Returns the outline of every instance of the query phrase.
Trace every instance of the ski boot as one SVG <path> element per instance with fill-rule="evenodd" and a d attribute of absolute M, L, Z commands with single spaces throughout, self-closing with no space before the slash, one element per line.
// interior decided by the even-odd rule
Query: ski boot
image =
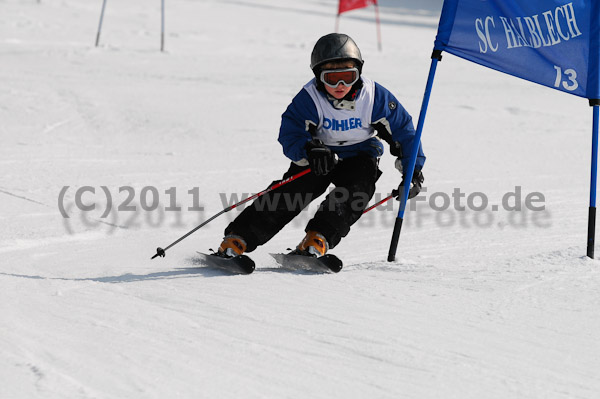
<path fill-rule="evenodd" d="M 324 255 L 329 248 L 327 241 L 324 236 L 319 233 L 315 231 L 308 231 L 306 235 L 299 245 L 290 254 L 316 257 L 320 257 Z"/>
<path fill-rule="evenodd" d="M 231 258 L 242 255 L 245 251 L 247 246 L 246 243 L 242 237 L 235 235 L 228 235 L 224 237 L 224 238 L 215 255 L 226 258 Z"/>

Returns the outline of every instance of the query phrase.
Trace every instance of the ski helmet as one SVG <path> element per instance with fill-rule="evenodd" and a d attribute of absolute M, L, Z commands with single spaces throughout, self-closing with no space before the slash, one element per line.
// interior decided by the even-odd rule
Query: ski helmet
<path fill-rule="evenodd" d="M 316 72 L 319 66 L 328 62 L 339 60 L 345 60 L 349 59 L 354 60 L 357 64 L 357 68 L 361 71 L 364 62 L 362 58 L 360 50 L 352 38 L 345 34 L 335 33 L 331 33 L 320 38 L 314 46 L 311 56 L 311 69 Z"/>

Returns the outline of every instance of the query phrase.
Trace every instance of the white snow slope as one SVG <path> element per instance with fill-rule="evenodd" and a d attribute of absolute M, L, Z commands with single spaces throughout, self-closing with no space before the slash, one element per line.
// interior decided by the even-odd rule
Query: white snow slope
<path fill-rule="evenodd" d="M 165 52 L 160 52 L 160 1 L 108 1 L 99 48 L 94 46 L 102 2 L 98 0 L 0 0 L 0 398 L 595 398 L 600 390 L 600 264 L 585 257 L 592 113 L 585 100 L 513 78 L 448 55 L 439 66 L 423 137 L 427 193 L 406 218 L 395 263 L 386 261 L 397 205 L 368 213 L 333 252 L 346 261 L 339 275 L 281 271 L 269 255 L 296 245 L 319 201 L 252 255 L 258 265 L 254 275 L 234 275 L 200 266 L 194 254 L 218 246 L 224 228 L 238 211 L 225 214 L 166 252 L 168 257 L 150 260 L 157 246 L 164 247 L 228 205 L 233 196 L 262 191 L 289 167 L 277 141 L 281 113 L 310 76 L 310 51 L 318 38 L 334 29 L 336 0 L 167 0 Z M 417 121 L 442 1 L 380 0 L 383 48 L 378 52 L 373 7 L 344 14 L 339 28 L 357 40 L 366 61 L 364 73 L 392 90 Z M 388 153 L 382 159 L 378 194 L 385 195 L 400 182 Z M 505 211 L 501 199 L 508 193 L 509 206 L 522 205 L 531 192 L 545 210 Z M 460 188 L 463 211 L 441 205 Z M 84 189 L 81 206 L 96 204 L 95 210 L 82 212 L 75 203 L 77 189 Z M 486 195 L 488 209 L 476 211 Z M 113 207 L 106 211 L 108 191 Z"/>

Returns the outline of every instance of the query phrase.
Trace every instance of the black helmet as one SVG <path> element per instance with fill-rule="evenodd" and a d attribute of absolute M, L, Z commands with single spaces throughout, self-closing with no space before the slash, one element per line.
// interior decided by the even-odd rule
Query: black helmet
<path fill-rule="evenodd" d="M 362 58 L 360 50 L 352 38 L 345 34 L 331 33 L 320 38 L 314 46 L 311 56 L 311 69 L 316 72 L 317 68 L 321 65 L 331 61 L 351 59 L 357 62 L 357 68 L 361 71 L 364 62 Z"/>

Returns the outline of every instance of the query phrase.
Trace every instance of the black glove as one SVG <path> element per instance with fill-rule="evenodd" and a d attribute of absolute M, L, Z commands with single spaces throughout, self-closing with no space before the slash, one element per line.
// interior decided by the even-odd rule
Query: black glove
<path fill-rule="evenodd" d="M 419 169 L 415 169 L 413 175 L 411 182 L 411 186 L 409 190 L 409 194 L 408 199 L 412 199 L 420 193 L 424 179 L 423 172 Z M 398 188 L 398 195 L 397 199 L 399 199 L 399 195 L 403 192 L 404 184 L 405 186 L 406 175 L 404 174 L 401 182 Z"/>
<path fill-rule="evenodd" d="M 400 158 L 404 157 L 403 156 L 403 153 L 401 143 L 397 141 L 395 141 L 390 143 L 390 153 L 394 156 Z"/>
<path fill-rule="evenodd" d="M 307 143 L 305 147 L 308 159 L 308 161 L 313 173 L 318 176 L 321 175 L 326 175 L 334 169 L 336 162 L 336 158 L 334 153 L 319 140 L 314 140 Z"/>

